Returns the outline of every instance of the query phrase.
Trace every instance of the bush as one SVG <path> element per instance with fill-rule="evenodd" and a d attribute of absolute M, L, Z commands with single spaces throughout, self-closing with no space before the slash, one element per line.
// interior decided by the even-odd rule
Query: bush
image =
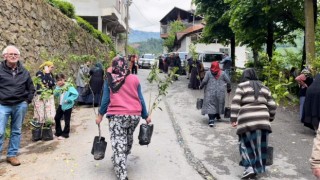
<path fill-rule="evenodd" d="M 75 7 L 70 3 L 65 1 L 59 0 L 47 0 L 49 4 L 53 5 L 52 6 L 57 8 L 58 9 L 64 14 L 70 18 L 74 18 L 75 16 Z"/>

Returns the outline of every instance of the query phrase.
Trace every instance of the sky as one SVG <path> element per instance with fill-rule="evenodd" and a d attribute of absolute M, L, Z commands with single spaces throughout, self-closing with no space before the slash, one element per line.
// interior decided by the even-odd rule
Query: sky
<path fill-rule="evenodd" d="M 191 1 L 193 0 L 133 0 L 133 2 L 129 8 L 129 13 L 130 17 L 129 21 L 129 25 L 131 29 L 145 31 L 159 32 L 160 30 L 160 20 L 175 7 L 177 7 L 186 10 L 190 10 L 191 6 Z"/>

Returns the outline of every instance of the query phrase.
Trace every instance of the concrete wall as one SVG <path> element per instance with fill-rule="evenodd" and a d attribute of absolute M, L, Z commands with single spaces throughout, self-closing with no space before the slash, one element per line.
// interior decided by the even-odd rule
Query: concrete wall
<path fill-rule="evenodd" d="M 0 4 L 0 50 L 2 51 L 6 45 L 15 45 L 20 49 L 22 61 L 27 61 L 36 62 L 40 57 L 40 53 L 44 52 L 50 55 L 62 55 L 75 54 L 79 55 L 88 54 L 98 55 L 102 53 L 107 54 L 108 50 L 107 46 L 101 43 L 76 24 L 76 23 L 63 14 L 57 9 L 50 6 L 43 0 L 3 0 Z"/>

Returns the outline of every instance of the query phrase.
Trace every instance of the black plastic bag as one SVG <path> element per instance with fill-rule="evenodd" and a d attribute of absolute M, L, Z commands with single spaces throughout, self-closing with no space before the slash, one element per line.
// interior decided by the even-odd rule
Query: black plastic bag
<path fill-rule="evenodd" d="M 231 108 L 229 107 L 225 107 L 224 114 L 224 118 L 230 118 L 231 114 Z"/>
<path fill-rule="evenodd" d="M 199 98 L 197 99 L 196 108 L 199 109 L 197 110 L 202 109 L 203 103 L 203 99 Z"/>
<path fill-rule="evenodd" d="M 41 128 L 33 128 L 32 131 L 32 141 L 37 141 L 41 140 L 42 136 L 41 138 Z"/>
<path fill-rule="evenodd" d="M 267 155 L 266 162 L 266 166 L 269 166 L 273 164 L 273 154 L 274 148 L 270 146 L 268 146 L 267 149 Z"/>
<path fill-rule="evenodd" d="M 95 136 L 94 138 L 93 145 L 91 152 L 92 155 L 94 155 L 94 159 L 97 160 L 102 160 L 104 158 L 106 149 L 107 147 L 107 142 L 105 141 L 105 137 L 101 137 L 101 134 L 100 125 L 98 125 L 99 132 L 99 136 Z"/>
<path fill-rule="evenodd" d="M 153 131 L 153 124 L 141 124 L 140 127 L 139 135 L 138 137 L 140 146 L 141 145 L 148 145 L 151 141 L 151 139 Z"/>
<path fill-rule="evenodd" d="M 91 90 L 90 89 L 89 83 L 88 85 L 87 83 L 83 89 L 82 94 L 81 92 L 81 96 L 85 96 L 89 95 Z"/>
<path fill-rule="evenodd" d="M 42 131 L 42 140 L 46 141 L 53 140 L 53 134 L 51 126 L 50 128 L 43 128 Z"/>

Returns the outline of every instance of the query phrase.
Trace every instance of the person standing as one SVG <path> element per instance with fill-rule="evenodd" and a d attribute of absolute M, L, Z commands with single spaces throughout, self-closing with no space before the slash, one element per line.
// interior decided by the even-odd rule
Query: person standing
<path fill-rule="evenodd" d="M 78 98 L 78 93 L 76 89 L 70 84 L 65 82 L 66 78 L 64 74 L 57 74 L 56 76 L 57 86 L 54 91 L 54 95 L 59 98 L 59 105 L 56 111 L 56 114 L 54 118 L 55 122 L 55 136 L 59 139 L 57 140 L 62 140 L 66 138 L 69 138 L 70 128 L 70 122 L 72 110 L 73 107 L 77 98 Z M 62 116 L 64 117 L 65 125 L 63 131 L 61 127 L 61 122 Z"/>
<path fill-rule="evenodd" d="M 116 175 L 119 180 L 128 180 L 126 166 L 127 156 L 130 154 L 133 142 L 133 134 L 135 129 L 139 123 L 140 117 L 145 118 L 147 123 L 151 123 L 151 119 L 148 114 L 142 93 L 141 86 L 138 77 L 129 73 L 129 70 L 126 61 L 122 58 L 114 58 L 112 64 L 112 72 L 107 74 L 107 78 L 104 84 L 102 103 L 96 121 L 97 125 L 101 123 L 104 114 L 107 114 L 107 118 L 109 119 L 109 127 L 111 143 L 113 152 L 112 159 Z"/>
<path fill-rule="evenodd" d="M 230 77 L 231 74 L 232 60 L 230 56 L 226 53 L 225 52 L 224 57 L 220 63 L 221 64 L 223 64 L 223 71 L 227 74 L 230 79 L 231 79 L 231 75 Z"/>
<path fill-rule="evenodd" d="M 313 83 L 307 89 L 305 98 L 304 105 L 302 121 L 306 127 L 308 127 L 316 132 L 319 126 L 320 116 L 320 74 L 317 74 L 314 79 Z"/>
<path fill-rule="evenodd" d="M 89 67 L 91 63 L 90 61 L 89 61 L 82 65 L 80 65 L 77 75 L 76 80 L 77 91 L 79 95 L 77 101 L 80 104 L 85 104 L 85 96 L 82 96 L 83 92 L 85 89 L 86 84 L 85 79 L 90 76 L 89 75 L 90 68 Z"/>
<path fill-rule="evenodd" d="M 252 178 L 261 173 L 265 172 L 266 161 L 268 142 L 268 135 L 272 132 L 270 122 L 274 120 L 276 109 L 276 104 L 272 97 L 270 90 L 259 81 L 254 69 L 250 68 L 243 71 L 241 82 L 236 89 L 231 106 L 231 126 L 237 128 L 236 132 L 239 138 L 239 147 L 241 159 L 240 165 L 245 167 L 242 177 L 243 179 L 248 178 Z"/>
<path fill-rule="evenodd" d="M 102 88 L 103 86 L 103 82 L 104 72 L 103 67 L 101 63 L 97 62 L 94 67 L 90 70 L 89 75 L 90 73 L 90 79 L 89 83 L 91 90 L 87 98 L 86 103 L 88 104 L 92 104 L 96 107 L 100 104 Z"/>
<path fill-rule="evenodd" d="M 21 164 L 17 157 L 17 154 L 20 146 L 21 132 L 23 121 L 25 117 L 27 110 L 28 106 L 32 101 L 35 91 L 34 85 L 29 72 L 24 68 L 22 64 L 19 60 L 20 56 L 20 51 L 14 46 L 9 45 L 3 51 L 4 60 L 0 64 L 0 83 L 1 81 L 0 90 L 0 155 L 2 150 L 5 136 L 6 125 L 7 125 L 9 118 L 11 119 L 10 124 L 11 129 L 6 161 L 14 166 L 18 166 Z"/>
<path fill-rule="evenodd" d="M 213 128 L 215 119 L 219 120 L 221 119 L 220 114 L 224 114 L 225 102 L 225 84 L 227 84 L 227 92 L 230 93 L 231 91 L 231 84 L 228 76 L 220 69 L 218 61 L 213 61 L 215 62 L 212 62 L 210 70 L 206 72 L 205 76 L 203 80 L 200 85 L 200 89 L 202 89 L 205 85 L 204 92 L 203 106 L 201 111 L 202 115 L 208 114 L 209 118 L 209 119 L 208 123 L 211 128 L 212 126 Z"/>
<path fill-rule="evenodd" d="M 303 110 L 305 99 L 307 88 L 312 84 L 313 80 L 310 70 L 307 67 L 301 71 L 300 75 L 295 78 L 299 85 L 299 96 L 300 110 L 299 114 L 300 116 L 300 120 L 303 124 L 302 120 L 303 114 Z"/>
<path fill-rule="evenodd" d="M 132 74 L 137 74 L 138 67 L 137 56 L 136 55 L 132 55 L 129 57 L 130 63 L 130 70 Z"/>
<path fill-rule="evenodd" d="M 36 77 L 40 79 L 40 81 L 37 85 L 37 91 L 34 102 L 34 120 L 31 121 L 30 124 L 35 127 L 40 127 L 40 124 L 46 123 L 44 122 L 48 120 L 53 120 L 55 115 L 55 104 L 54 100 L 53 91 L 55 85 L 55 81 L 52 72 L 54 69 L 54 65 L 51 61 L 47 61 L 40 65 L 39 70 L 36 74 Z M 51 94 L 47 97 L 45 97 L 47 93 Z"/>

